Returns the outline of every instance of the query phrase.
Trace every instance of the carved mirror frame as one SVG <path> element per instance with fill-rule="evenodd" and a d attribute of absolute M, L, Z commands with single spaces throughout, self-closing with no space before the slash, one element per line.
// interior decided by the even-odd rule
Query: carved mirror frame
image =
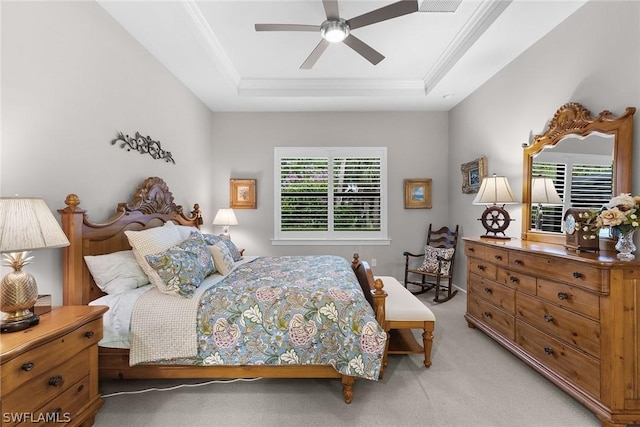
<path fill-rule="evenodd" d="M 543 134 L 534 136 L 530 144 L 524 146 L 523 171 L 522 224 L 522 240 L 526 240 L 560 244 L 565 242 L 564 234 L 535 230 L 531 230 L 531 189 L 533 160 L 535 156 L 547 147 L 554 146 L 565 137 L 573 135 L 580 137 L 585 137 L 594 133 L 614 136 L 613 171 L 613 194 L 630 193 L 632 177 L 633 117 L 636 110 L 634 107 L 627 107 L 624 114 L 616 117 L 609 111 L 603 111 L 596 117 L 592 117 L 590 111 L 586 109 L 579 103 L 567 103 L 559 108 Z"/>

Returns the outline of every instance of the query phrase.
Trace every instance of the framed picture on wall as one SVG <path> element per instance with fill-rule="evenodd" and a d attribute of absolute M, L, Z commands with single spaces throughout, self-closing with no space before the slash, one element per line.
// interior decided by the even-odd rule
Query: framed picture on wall
<path fill-rule="evenodd" d="M 256 198 L 256 179 L 230 179 L 230 208 L 235 209 L 256 209 L 257 205 Z"/>
<path fill-rule="evenodd" d="M 421 179 L 404 179 L 404 209 L 430 209 L 432 206 L 432 179 L 426 178 Z"/>
<path fill-rule="evenodd" d="M 474 193 L 478 192 L 483 178 L 487 176 L 487 157 L 482 157 L 461 165 L 462 181 L 462 192 L 466 194 Z"/>

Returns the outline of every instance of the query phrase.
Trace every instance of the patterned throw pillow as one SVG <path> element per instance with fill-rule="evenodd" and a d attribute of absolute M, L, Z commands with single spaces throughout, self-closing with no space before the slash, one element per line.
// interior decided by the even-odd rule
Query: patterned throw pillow
<path fill-rule="evenodd" d="M 217 270 L 223 275 L 228 274 L 233 268 L 235 263 L 229 250 L 227 245 L 221 241 L 209 247 L 210 252 L 213 257 L 215 266 Z"/>
<path fill-rule="evenodd" d="M 437 258 L 438 256 L 446 259 L 442 263 L 440 274 L 443 275 L 448 275 L 450 268 L 450 262 L 455 250 L 454 248 L 436 248 L 429 245 L 425 245 L 425 255 L 423 263 L 417 270 L 430 273 L 437 273 L 439 262 Z"/>
<path fill-rule="evenodd" d="M 217 236 L 208 234 L 203 235 L 208 246 L 212 246 L 219 242 L 224 243 L 227 247 L 234 261 L 238 261 L 242 259 L 242 257 L 236 245 L 229 239 L 221 235 Z"/>
<path fill-rule="evenodd" d="M 149 279 L 151 283 L 161 290 L 164 289 L 164 282 L 154 269 L 150 266 L 145 257 L 146 255 L 159 253 L 183 241 L 179 232 L 173 223 L 169 221 L 162 226 L 138 231 L 128 230 L 124 232 L 133 249 L 133 253 L 138 263 Z"/>
<path fill-rule="evenodd" d="M 164 289 L 160 288 L 162 292 L 190 298 L 196 289 L 202 282 L 204 278 L 215 271 L 213 259 L 202 236 L 197 233 L 193 232 L 188 239 L 177 245 L 168 249 L 162 253 L 146 255 L 145 257 L 150 266 L 156 271 L 165 284 Z"/>

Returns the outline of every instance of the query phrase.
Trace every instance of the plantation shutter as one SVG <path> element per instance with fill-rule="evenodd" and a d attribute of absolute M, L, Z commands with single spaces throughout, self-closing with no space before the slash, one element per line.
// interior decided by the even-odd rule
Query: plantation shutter
<path fill-rule="evenodd" d="M 573 164 L 572 169 L 571 192 L 571 206 L 579 208 L 586 208 L 599 209 L 605 204 L 609 202 L 612 197 L 613 179 L 613 165 L 608 165 Z"/>
<path fill-rule="evenodd" d="M 275 221 L 275 240 L 301 239 L 324 240 L 388 240 L 386 234 L 386 148 L 374 147 L 339 147 L 333 148 L 311 147 L 277 147 L 275 151 L 275 186 L 276 190 Z"/>
<path fill-rule="evenodd" d="M 333 159 L 333 206 L 334 230 L 339 231 L 356 230 L 361 229 L 379 231 L 381 226 L 381 208 L 380 204 L 381 182 L 381 158 L 356 158 L 338 157 Z"/>

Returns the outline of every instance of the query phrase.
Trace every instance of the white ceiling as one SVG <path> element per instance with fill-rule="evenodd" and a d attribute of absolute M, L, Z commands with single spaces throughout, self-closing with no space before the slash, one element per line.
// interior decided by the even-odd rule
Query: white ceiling
<path fill-rule="evenodd" d="M 383 61 L 374 66 L 343 43 L 329 45 L 312 70 L 300 70 L 300 66 L 322 38 L 317 32 L 255 32 L 254 24 L 263 23 L 320 25 L 326 18 L 322 0 L 218 0 L 126 1 L 98 0 L 99 4 L 154 56 L 213 111 L 448 111 L 580 7 L 587 0 L 463 0 L 454 13 L 418 12 L 353 30 L 353 34 L 385 56 Z M 339 0 L 340 17 L 348 19 L 389 4 L 395 1 Z M 438 0 L 419 0 L 430 3 Z"/>

